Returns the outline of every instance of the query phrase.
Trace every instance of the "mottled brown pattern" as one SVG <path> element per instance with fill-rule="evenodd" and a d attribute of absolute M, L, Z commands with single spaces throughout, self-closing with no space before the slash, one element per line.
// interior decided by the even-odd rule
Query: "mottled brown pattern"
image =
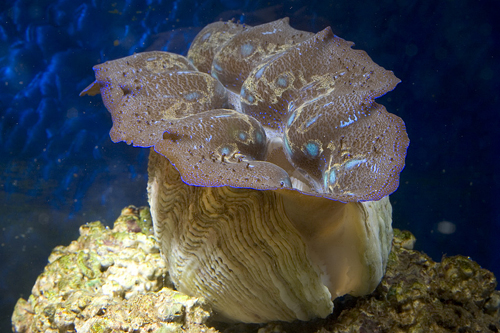
<path fill-rule="evenodd" d="M 240 93 L 240 89 L 251 71 L 258 65 L 266 61 L 274 55 L 286 50 L 295 45 L 315 35 L 311 33 L 293 29 L 288 22 L 288 18 L 283 19 L 264 24 L 242 31 L 226 42 L 216 54 L 213 61 L 212 70 L 212 76 L 216 77 L 226 88 L 236 93 Z"/>
<path fill-rule="evenodd" d="M 214 57 L 226 42 L 231 40 L 235 35 L 251 27 L 247 25 L 230 22 L 215 22 L 208 25 L 201 30 L 194 39 L 188 52 L 187 58 L 199 71 L 211 74 L 212 65 Z"/>
<path fill-rule="evenodd" d="M 201 31 L 190 48 L 188 58 L 165 52 L 146 52 L 95 66 L 96 81 L 81 94 L 96 94 L 99 87 L 105 104 L 113 118 L 113 127 L 110 134 L 113 141 L 125 141 L 141 147 L 153 147 L 176 165 L 186 183 L 199 186 L 228 186 L 264 189 L 293 188 L 302 192 L 344 202 L 378 200 L 396 190 L 409 142 L 403 121 L 373 100 L 393 89 L 399 81 L 392 73 L 374 63 L 365 52 L 351 49 L 353 44 L 333 35 L 329 27 L 315 35 L 290 28 L 287 18 L 255 27 L 250 27 L 230 22 L 213 23 Z M 196 71 L 195 66 L 211 75 Z"/>
<path fill-rule="evenodd" d="M 227 100 L 226 92 L 219 82 L 210 76 L 197 71 L 185 57 L 171 53 L 154 51 L 137 54 L 95 66 L 96 80 L 93 85 L 99 87 L 105 105 L 112 115 L 113 121 L 113 127 L 110 133 L 111 139 L 115 142 L 124 141 L 135 146 L 148 147 L 152 146 L 161 140 L 164 127 L 168 125 L 169 120 L 180 118 L 215 108 L 223 107 Z"/>

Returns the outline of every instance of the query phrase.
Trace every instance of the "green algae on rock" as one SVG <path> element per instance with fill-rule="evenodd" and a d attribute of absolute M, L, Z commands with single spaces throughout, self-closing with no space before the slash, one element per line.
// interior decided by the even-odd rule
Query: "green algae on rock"
<path fill-rule="evenodd" d="M 497 282 L 494 275 L 469 258 L 463 256 L 443 257 L 442 262 L 435 262 L 425 254 L 411 249 L 415 239 L 411 233 L 395 229 L 393 247 L 389 260 L 386 274 L 381 283 L 373 294 L 365 297 L 358 298 L 352 307 L 343 311 L 330 327 L 330 332 L 349 332 L 358 331 L 362 328 L 368 332 L 500 332 L 500 318 L 499 307 L 500 291 L 496 290 Z"/>
<path fill-rule="evenodd" d="M 14 332 L 130 332 L 175 332 L 203 330 L 211 331 L 203 324 L 210 314 L 210 309 L 204 305 L 204 300 L 190 297 L 171 289 L 167 270 L 151 231 L 151 218 L 148 209 L 131 207 L 124 208 L 113 229 L 106 228 L 99 222 L 88 223 L 80 228 L 80 237 L 67 247 L 59 246 L 54 249 L 49 258 L 49 262 L 44 271 L 38 278 L 28 300 L 20 299 L 16 305 L 12 319 Z"/>
<path fill-rule="evenodd" d="M 202 299 L 193 298 L 172 289 L 154 237 L 150 233 L 148 209 L 137 209 L 131 206 L 124 209 L 112 229 L 105 228 L 98 221 L 81 226 L 79 239 L 66 247 L 56 247 L 49 258 L 49 263 L 37 280 L 28 300 L 18 299 L 12 318 L 13 332 L 137 332 L 216 332 L 220 331 L 235 332 L 343 332 L 500 332 L 500 291 L 495 290 L 497 283 L 493 274 L 470 259 L 462 256 L 444 257 L 441 263 L 436 263 L 423 253 L 413 250 L 415 239 L 411 233 L 394 230 L 394 239 L 385 277 L 372 294 L 356 298 L 350 296 L 336 300 L 334 313 L 326 318 L 307 322 L 296 321 L 292 323 L 276 322 L 261 325 L 216 323 L 210 318 L 211 310 Z M 138 227 L 138 222 L 146 222 L 142 227 Z"/>

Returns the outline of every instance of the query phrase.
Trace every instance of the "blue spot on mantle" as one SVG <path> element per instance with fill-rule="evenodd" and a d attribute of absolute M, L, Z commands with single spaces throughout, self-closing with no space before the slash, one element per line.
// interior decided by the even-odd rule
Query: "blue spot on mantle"
<path fill-rule="evenodd" d="M 305 148 L 307 152 L 311 157 L 315 157 L 318 156 L 319 152 L 319 145 L 315 142 L 309 142 L 305 144 Z"/>
<path fill-rule="evenodd" d="M 250 43 L 246 43 L 242 45 L 240 50 L 243 57 L 246 57 L 252 54 L 254 49 L 253 45 L 250 44 Z"/>

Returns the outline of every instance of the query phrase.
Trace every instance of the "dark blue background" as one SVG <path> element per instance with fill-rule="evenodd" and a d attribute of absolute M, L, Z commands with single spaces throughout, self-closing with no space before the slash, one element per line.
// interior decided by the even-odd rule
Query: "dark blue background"
<path fill-rule="evenodd" d="M 0 217 L 0 258 L 1 331 L 9 331 L 12 309 L 18 297 L 28 297 L 34 281 L 45 265 L 49 253 L 54 246 L 68 243 L 77 237 L 79 224 L 98 219 L 110 224 L 126 204 L 146 205 L 147 150 L 111 143 L 108 134 L 112 121 L 99 96 L 79 98 L 78 93 L 93 81 L 92 65 L 153 48 L 185 54 L 190 42 L 203 26 L 216 20 L 236 18 L 253 26 L 287 16 L 294 28 L 317 32 L 330 24 L 335 34 L 357 43 L 356 48 L 366 50 L 375 62 L 393 71 L 403 81 L 394 91 L 379 99 L 389 110 L 405 119 L 411 142 L 399 189 L 392 197 L 395 227 L 411 230 L 417 236 L 417 247 L 438 260 L 444 255 L 465 254 L 500 275 L 499 250 L 500 223 L 498 206 L 500 137 L 499 124 L 499 67 L 500 46 L 497 1 L 464 0 L 298 1 L 286 1 L 276 5 L 266 1 L 247 0 L 109 1 L 52 1 L 3 1 L 0 5 Z M 441 221 L 453 222 L 457 230 L 451 234 L 443 234 L 436 228 Z"/>

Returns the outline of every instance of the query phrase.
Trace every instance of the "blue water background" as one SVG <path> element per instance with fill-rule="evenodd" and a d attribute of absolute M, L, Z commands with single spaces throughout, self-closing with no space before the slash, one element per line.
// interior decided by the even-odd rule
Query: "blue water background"
<path fill-rule="evenodd" d="M 439 261 L 442 255 L 465 254 L 500 276 L 500 225 L 498 204 L 500 139 L 499 78 L 500 34 L 497 1 L 463 0 L 295 1 L 275 2 L 250 0 L 106 1 L 42 1 L 27 0 L 23 1 L 3 1 L 0 5 L 0 272 L 0 331 L 10 331 L 10 318 L 16 298 L 29 296 L 33 283 L 44 267 L 51 249 L 56 245 L 67 244 L 78 236 L 78 226 L 87 221 L 100 220 L 109 225 L 126 204 L 146 205 L 147 150 L 110 142 L 108 133 L 112 119 L 98 96 L 80 98 L 77 94 L 93 81 L 92 65 L 138 52 L 155 49 L 185 54 L 192 39 L 203 26 L 214 21 L 235 18 L 252 26 L 288 16 L 294 28 L 316 32 L 330 25 L 335 34 L 356 43 L 355 48 L 363 49 L 379 64 L 393 71 L 402 81 L 396 89 L 378 100 L 391 111 L 404 119 L 411 142 L 399 189 L 391 198 L 394 209 L 394 227 L 411 230 L 417 237 L 416 247 Z M 440 225 L 453 227 L 439 230 Z"/>

